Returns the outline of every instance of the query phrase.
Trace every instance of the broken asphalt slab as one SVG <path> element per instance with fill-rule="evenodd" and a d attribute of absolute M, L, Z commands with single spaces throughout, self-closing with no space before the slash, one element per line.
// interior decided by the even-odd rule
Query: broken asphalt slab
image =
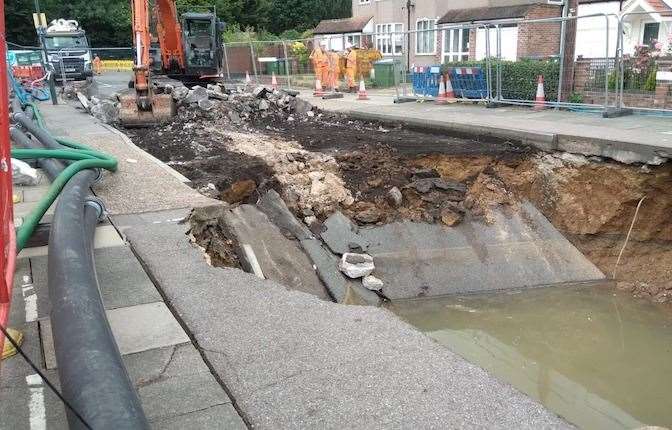
<path fill-rule="evenodd" d="M 123 219 L 125 235 L 170 305 L 180 317 L 216 374 L 225 384 L 238 408 L 252 427 L 261 429 L 280 428 L 514 428 L 518 429 L 571 428 L 567 423 L 528 397 L 434 342 L 384 309 L 365 306 L 347 306 L 326 302 L 304 293 L 292 291 L 274 282 L 260 279 L 239 270 L 208 267 L 199 249 L 188 247 L 184 224 L 143 222 L 144 217 Z"/>
<path fill-rule="evenodd" d="M 376 268 L 375 275 L 384 281 L 383 295 L 391 300 L 440 296 L 451 294 L 480 292 L 554 285 L 566 283 L 604 280 L 604 275 L 588 260 L 530 203 L 525 202 L 520 205 L 520 210 L 505 214 L 497 210 L 494 223 L 489 225 L 480 220 L 466 220 L 458 226 L 451 228 L 435 224 L 400 222 L 372 228 L 361 228 L 359 234 L 371 244 L 368 253 L 374 257 Z"/>

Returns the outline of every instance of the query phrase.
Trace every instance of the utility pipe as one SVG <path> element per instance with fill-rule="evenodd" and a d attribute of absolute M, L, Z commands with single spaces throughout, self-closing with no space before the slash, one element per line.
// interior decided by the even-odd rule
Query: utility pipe
<path fill-rule="evenodd" d="M 126 370 L 110 328 L 100 294 L 93 257 L 93 239 L 96 225 L 104 210 L 95 200 L 88 198 L 90 186 L 96 175 L 91 171 L 84 171 L 77 174 L 68 182 L 58 202 L 51 228 L 48 257 L 48 290 L 52 306 L 51 319 L 59 377 L 64 396 L 85 420 L 86 424 L 73 414 L 68 412 L 68 422 L 71 430 L 86 429 L 87 425 L 94 429 L 148 429 L 149 425 L 142 409 L 140 401 Z"/>

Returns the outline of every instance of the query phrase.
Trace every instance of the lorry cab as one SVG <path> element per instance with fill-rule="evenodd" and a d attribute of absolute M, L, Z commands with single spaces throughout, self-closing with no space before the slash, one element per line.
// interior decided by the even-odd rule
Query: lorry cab
<path fill-rule="evenodd" d="M 76 20 L 54 19 L 47 28 L 42 27 L 37 30 L 47 57 L 46 62 L 52 67 L 57 80 L 61 80 L 64 73 L 67 80 L 84 80 L 93 75 L 91 49 L 85 32 Z"/>
<path fill-rule="evenodd" d="M 216 76 L 222 71 L 222 49 L 221 38 L 224 27 L 224 23 L 218 21 L 216 15 L 212 13 L 184 13 L 181 17 L 182 34 L 186 63 L 186 73 L 191 76 L 205 77 Z"/>

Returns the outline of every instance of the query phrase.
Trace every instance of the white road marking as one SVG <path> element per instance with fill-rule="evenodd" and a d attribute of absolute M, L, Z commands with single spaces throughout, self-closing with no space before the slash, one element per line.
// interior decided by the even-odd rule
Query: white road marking
<path fill-rule="evenodd" d="M 26 381 L 29 387 L 30 394 L 29 407 L 29 422 L 31 430 L 46 430 L 46 411 L 44 397 L 44 388 L 42 385 L 42 380 L 40 376 L 36 374 L 26 376 Z"/>
<path fill-rule="evenodd" d="M 34 286 L 32 280 L 29 276 L 23 276 L 24 283 L 22 286 L 22 292 L 24 303 L 25 321 L 29 323 L 38 320 L 37 303 L 37 295 L 34 291 Z"/>

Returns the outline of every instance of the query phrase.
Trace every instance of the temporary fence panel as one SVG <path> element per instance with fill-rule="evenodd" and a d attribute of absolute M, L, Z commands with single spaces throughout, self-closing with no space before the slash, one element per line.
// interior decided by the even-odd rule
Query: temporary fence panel
<path fill-rule="evenodd" d="M 0 324 L 6 327 L 8 320 L 16 257 L 15 233 L 13 219 L 13 199 L 10 143 L 9 134 L 9 123 L 8 74 L 6 58 L 6 48 L 4 10 L 4 2 L 0 2 L 0 60 L 0 110 L 0 239 L 1 243 L 0 264 L 0 273 L 2 277 L 0 281 Z M 3 349 L 5 337 L 0 333 L 0 350 Z"/>

